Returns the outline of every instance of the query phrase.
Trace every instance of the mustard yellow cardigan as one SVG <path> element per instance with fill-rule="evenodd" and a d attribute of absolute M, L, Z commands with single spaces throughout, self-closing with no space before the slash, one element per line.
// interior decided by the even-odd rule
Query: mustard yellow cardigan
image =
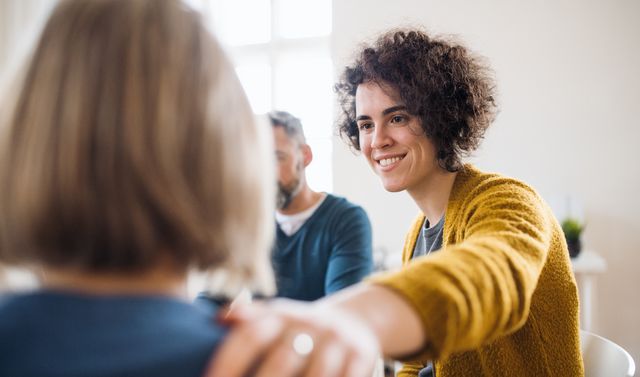
<path fill-rule="evenodd" d="M 417 218 L 407 236 L 403 253 L 405 266 L 402 270 L 372 277 L 369 281 L 387 286 L 403 295 L 421 317 L 427 340 L 419 354 L 408 358 L 398 377 L 416 376 L 427 360 L 434 360 L 436 377 L 465 376 L 584 376 L 579 337 L 577 289 L 561 228 L 548 207 L 534 190 L 522 182 L 494 174 L 486 174 L 467 164 L 457 175 L 446 209 L 442 250 L 410 261 L 424 218 L 422 214 Z"/>

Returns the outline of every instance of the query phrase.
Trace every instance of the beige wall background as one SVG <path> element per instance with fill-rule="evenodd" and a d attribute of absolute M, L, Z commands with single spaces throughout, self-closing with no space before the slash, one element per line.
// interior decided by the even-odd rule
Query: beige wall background
<path fill-rule="evenodd" d="M 630 351 L 636 362 L 640 362 L 640 296 L 637 291 L 640 284 L 640 133 L 640 2 L 631 0 L 571 0 L 511 2 L 503 0 L 468 1 L 400 0 L 335 0 L 334 4 L 333 51 L 337 75 L 351 56 L 354 46 L 382 30 L 403 25 L 420 25 L 437 34 L 455 34 L 474 50 L 487 57 L 496 72 L 501 106 L 501 112 L 472 161 L 482 168 L 520 178 L 531 184 L 559 211 L 568 196 L 573 202 L 573 212 L 587 221 L 583 242 L 586 248 L 601 253 L 608 265 L 607 273 L 599 277 L 596 291 L 598 308 L 595 317 L 594 331 L 612 339 Z M 391 253 L 399 253 L 406 229 L 417 212 L 408 195 L 386 193 L 362 158 L 355 158 L 342 142 L 336 139 L 333 165 L 335 191 L 362 205 L 368 212 L 374 226 L 374 245 Z"/>

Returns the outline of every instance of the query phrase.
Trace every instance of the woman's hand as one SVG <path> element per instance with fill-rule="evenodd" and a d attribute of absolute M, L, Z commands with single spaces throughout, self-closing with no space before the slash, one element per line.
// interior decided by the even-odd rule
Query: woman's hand
<path fill-rule="evenodd" d="M 371 376 L 380 353 L 379 343 L 371 328 L 362 319 L 346 310 L 337 307 L 279 299 L 270 302 L 239 306 L 224 314 L 222 321 L 229 323 L 232 327 L 230 332 L 217 352 L 208 369 L 206 377 L 239 377 L 250 376 L 261 377 L 276 376 L 280 377 L 299 376 L 347 376 L 352 377 Z"/>

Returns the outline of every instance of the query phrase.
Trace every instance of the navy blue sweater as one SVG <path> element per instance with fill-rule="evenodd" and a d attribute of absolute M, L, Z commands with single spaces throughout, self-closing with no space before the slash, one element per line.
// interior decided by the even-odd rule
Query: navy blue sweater
<path fill-rule="evenodd" d="M 295 234 L 288 236 L 278 227 L 272 258 L 272 262 L 276 276 L 277 296 L 309 301 L 314 300 L 360 281 L 372 271 L 372 236 L 370 222 L 364 210 L 343 198 L 328 194 L 324 201 Z"/>
<path fill-rule="evenodd" d="M 191 304 L 164 297 L 144 296 L 91 296 L 41 291 L 34 293 L 0 297 L 0 376 L 25 377 L 63 376 L 68 377 L 135 377 L 153 376 L 158 377 L 201 376 L 217 345 L 227 331 L 215 323 L 213 306 L 199 308 Z"/>

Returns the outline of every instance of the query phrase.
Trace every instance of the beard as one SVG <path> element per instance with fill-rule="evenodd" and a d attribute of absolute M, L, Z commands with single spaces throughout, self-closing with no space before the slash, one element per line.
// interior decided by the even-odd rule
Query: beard
<path fill-rule="evenodd" d="M 284 185 L 278 181 L 278 187 L 276 201 L 276 205 L 277 209 L 282 210 L 286 209 L 290 205 L 292 201 L 299 192 L 302 186 L 299 177 L 292 182 L 288 185 Z"/>
<path fill-rule="evenodd" d="M 297 174 L 294 178 L 290 183 L 286 185 L 279 181 L 278 182 L 278 187 L 276 199 L 276 208 L 280 210 L 286 209 L 301 190 L 303 185 L 301 178 L 304 167 L 301 163 L 296 169 Z"/>

